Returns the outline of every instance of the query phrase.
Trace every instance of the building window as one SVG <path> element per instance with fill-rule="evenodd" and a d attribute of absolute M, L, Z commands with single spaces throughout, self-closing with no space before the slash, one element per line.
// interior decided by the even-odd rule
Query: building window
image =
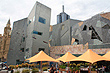
<path fill-rule="evenodd" d="M 25 41 L 25 37 L 23 37 L 23 43 Z"/>
<path fill-rule="evenodd" d="M 83 30 L 83 31 L 87 30 L 87 26 L 85 24 Z"/>
<path fill-rule="evenodd" d="M 29 51 L 29 48 L 27 48 L 26 51 Z"/>
<path fill-rule="evenodd" d="M 98 34 L 92 26 L 90 26 L 90 27 L 92 31 L 91 39 L 99 39 L 101 42 L 102 40 L 99 36 Z"/>
<path fill-rule="evenodd" d="M 62 23 L 62 16 L 60 14 L 60 23 Z"/>
<path fill-rule="evenodd" d="M 24 48 L 21 48 L 20 51 L 23 52 L 24 52 Z"/>
<path fill-rule="evenodd" d="M 29 25 L 31 22 L 31 20 L 29 20 Z"/>
<path fill-rule="evenodd" d="M 42 51 L 40 50 L 44 51 L 46 49 L 44 48 L 39 48 L 38 51 Z"/>
<path fill-rule="evenodd" d="M 38 32 L 34 30 L 33 29 L 33 34 L 35 34 L 42 35 L 43 33 L 42 32 Z"/>
<path fill-rule="evenodd" d="M 45 19 L 41 17 L 39 17 L 39 22 L 43 23 L 44 25 L 46 23 L 46 19 Z"/>
<path fill-rule="evenodd" d="M 64 23 L 61 28 L 62 31 L 64 28 Z"/>
<path fill-rule="evenodd" d="M 75 39 L 75 41 L 78 45 L 79 44 L 79 40 L 77 39 Z"/>
<path fill-rule="evenodd" d="M 92 30 L 91 26 L 90 28 L 89 26 L 89 30 Z"/>

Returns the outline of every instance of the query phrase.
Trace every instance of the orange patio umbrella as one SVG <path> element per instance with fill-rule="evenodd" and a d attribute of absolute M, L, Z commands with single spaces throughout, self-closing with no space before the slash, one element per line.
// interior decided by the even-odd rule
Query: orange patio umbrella
<path fill-rule="evenodd" d="M 40 67 L 42 72 L 42 61 L 49 61 L 56 62 L 60 62 L 52 58 L 46 54 L 42 51 L 41 50 L 38 54 L 28 59 L 26 59 L 26 61 L 29 60 L 29 62 L 36 62 L 41 61 L 41 66 Z"/>
<path fill-rule="evenodd" d="M 47 61 L 58 62 L 58 61 L 49 56 L 42 51 L 41 50 L 38 54 L 28 59 L 25 59 L 30 61 L 28 62 L 34 62 L 43 61 Z"/>
<path fill-rule="evenodd" d="M 70 60 L 73 61 L 84 61 L 92 63 L 99 61 L 106 60 L 106 61 L 110 61 L 110 60 L 97 54 L 91 50 L 90 49 L 88 50 L 82 55 L 75 59 Z"/>
<path fill-rule="evenodd" d="M 66 54 L 61 57 L 55 60 L 59 60 L 64 62 L 68 62 L 68 68 L 69 66 L 69 62 L 71 59 L 75 59 L 76 57 L 69 52 L 66 53 Z M 67 71 L 67 73 L 68 73 L 68 72 Z"/>
<path fill-rule="evenodd" d="M 91 50 L 90 49 L 88 50 L 82 55 L 75 59 L 70 60 L 73 61 L 84 61 L 92 63 L 99 61 L 106 60 L 106 61 L 110 61 L 110 60 L 97 54 Z M 91 65 L 89 66 L 90 70 L 90 73 L 91 73 Z"/>
<path fill-rule="evenodd" d="M 103 57 L 104 57 L 110 60 L 110 51 L 106 53 Z"/>
<path fill-rule="evenodd" d="M 69 52 L 66 53 L 66 54 L 61 57 L 55 60 L 59 60 L 64 62 L 68 62 L 72 59 L 73 59 L 77 58 Z"/>

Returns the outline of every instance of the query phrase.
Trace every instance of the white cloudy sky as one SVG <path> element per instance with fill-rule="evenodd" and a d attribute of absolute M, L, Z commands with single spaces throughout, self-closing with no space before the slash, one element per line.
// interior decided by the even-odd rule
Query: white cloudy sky
<path fill-rule="evenodd" d="M 4 30 L 4 26 L 5 27 L 8 20 L 10 17 L 11 23 L 11 27 L 13 26 L 13 22 L 21 19 L 27 17 L 30 12 L 36 1 L 38 1 L 43 4 L 51 8 L 52 9 L 51 16 L 51 25 L 52 25 L 56 24 L 57 20 L 56 22 L 57 17 L 56 19 L 57 13 L 58 15 L 61 11 L 62 13 L 62 5 L 66 6 L 65 7 L 65 12 L 70 15 L 70 16 L 72 19 L 85 20 L 96 14 L 100 13 L 104 11 L 105 12 L 110 12 L 110 0 L 0 0 L 0 34 L 3 34 Z"/>

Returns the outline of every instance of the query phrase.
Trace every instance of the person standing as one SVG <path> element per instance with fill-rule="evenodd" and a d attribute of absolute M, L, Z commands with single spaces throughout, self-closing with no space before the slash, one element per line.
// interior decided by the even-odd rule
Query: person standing
<path fill-rule="evenodd" d="M 14 73 L 14 71 L 15 70 L 11 69 L 11 73 Z"/>
<path fill-rule="evenodd" d="M 1 66 L 3 70 L 3 62 L 1 65 Z"/>
<path fill-rule="evenodd" d="M 102 66 L 102 73 L 104 73 L 105 69 L 103 65 Z"/>

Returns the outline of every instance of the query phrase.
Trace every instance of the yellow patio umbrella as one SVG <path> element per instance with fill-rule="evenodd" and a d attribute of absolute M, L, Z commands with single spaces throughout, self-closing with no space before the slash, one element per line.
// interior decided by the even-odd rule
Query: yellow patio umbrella
<path fill-rule="evenodd" d="M 110 51 L 106 53 L 103 57 L 104 57 L 110 60 Z"/>
<path fill-rule="evenodd" d="M 29 62 L 36 62 L 41 61 L 41 67 L 40 65 L 41 71 L 42 73 L 42 61 L 49 61 L 56 62 L 60 62 L 52 58 L 46 54 L 42 51 L 41 50 L 38 54 L 28 59 L 26 59 L 26 61 L 29 60 Z"/>
<path fill-rule="evenodd" d="M 74 59 L 71 60 L 71 61 L 86 61 L 87 62 L 93 63 L 98 61 L 102 61 L 102 60 L 110 61 L 109 59 L 106 58 L 99 55 L 94 52 L 92 50 L 89 49 L 89 50 L 86 51 L 83 55 L 80 56 L 78 58 Z M 91 73 L 91 67 L 90 67 L 90 73 Z M 91 66 L 91 65 L 90 65 Z"/>
<path fill-rule="evenodd" d="M 66 53 L 66 54 L 61 57 L 55 60 L 59 60 L 64 62 L 68 62 L 68 68 L 69 66 L 69 62 L 71 59 L 75 59 L 76 57 L 69 52 Z"/>
<path fill-rule="evenodd" d="M 66 53 L 66 54 L 61 57 L 55 60 L 59 60 L 64 62 L 68 62 L 72 59 L 73 59 L 77 58 L 69 52 Z"/>
<path fill-rule="evenodd" d="M 106 60 L 106 61 L 110 61 L 110 60 L 97 54 L 91 50 L 90 49 L 88 50 L 82 55 L 76 58 L 71 60 L 72 61 L 84 61 L 92 63 L 99 61 Z"/>

